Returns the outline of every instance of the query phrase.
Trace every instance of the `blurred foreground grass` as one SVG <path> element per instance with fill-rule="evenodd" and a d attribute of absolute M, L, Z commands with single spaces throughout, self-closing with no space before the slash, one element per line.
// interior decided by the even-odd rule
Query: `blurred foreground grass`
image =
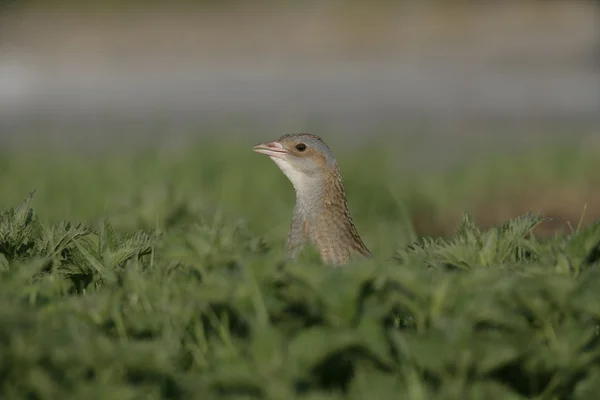
<path fill-rule="evenodd" d="M 592 399 L 600 389 L 600 272 L 600 224 L 579 224 L 586 203 L 585 222 L 598 218 L 598 149 L 570 143 L 503 156 L 473 151 L 451 168 L 414 168 L 404 161 L 411 152 L 411 146 L 374 143 L 372 148 L 341 149 L 332 142 L 345 178 L 350 206 L 361 234 L 377 256 L 336 271 L 325 267 L 308 254 L 296 262 L 284 262 L 283 245 L 294 201 L 291 186 L 268 158 L 252 154 L 249 144 L 202 143 L 184 150 L 149 150 L 99 155 L 6 150 L 0 160 L 2 218 L 0 228 L 0 399 L 273 398 L 349 398 L 470 399 L 489 398 Z M 556 227 L 532 215 L 505 221 L 529 210 L 570 222 L 572 229 L 556 235 Z M 13 209 L 35 187 L 36 195 Z M 445 240 L 421 237 L 442 234 Z M 462 217 L 469 210 L 476 218 Z"/>

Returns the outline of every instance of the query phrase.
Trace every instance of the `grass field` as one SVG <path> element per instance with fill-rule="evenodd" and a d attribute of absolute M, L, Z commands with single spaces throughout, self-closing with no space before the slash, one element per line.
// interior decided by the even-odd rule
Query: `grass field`
<path fill-rule="evenodd" d="M 286 261 L 282 251 L 294 201 L 291 185 L 271 161 L 250 151 L 251 142 L 238 141 L 236 146 L 206 142 L 182 150 L 150 149 L 102 154 L 5 149 L 0 160 L 0 299 L 0 399 L 31 399 L 342 399 L 593 399 L 600 390 L 600 224 L 593 222 L 600 218 L 600 149 L 572 142 L 501 153 L 471 151 L 447 168 L 417 166 L 404 161 L 413 152 L 409 144 L 375 143 L 372 148 L 347 148 L 332 143 L 345 179 L 349 203 L 356 225 L 376 258 L 339 269 L 325 268 L 310 250 L 295 262 Z"/>

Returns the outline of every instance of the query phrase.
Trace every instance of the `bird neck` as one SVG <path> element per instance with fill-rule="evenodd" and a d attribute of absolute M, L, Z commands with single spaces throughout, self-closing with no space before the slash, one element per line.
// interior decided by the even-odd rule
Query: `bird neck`
<path fill-rule="evenodd" d="M 336 166 L 326 173 L 306 181 L 302 187 L 295 187 L 296 193 L 296 203 L 291 227 L 288 238 L 288 244 L 293 255 L 307 242 L 312 243 L 319 251 L 324 261 L 333 264 L 341 264 L 347 262 L 353 253 L 370 254 L 359 236 L 352 220 L 348 207 L 344 187 L 339 170 Z"/>
<path fill-rule="evenodd" d="M 325 220 L 344 217 L 343 209 L 347 209 L 345 192 L 339 171 L 336 167 L 330 171 L 316 176 L 304 179 L 301 185 L 295 186 L 296 200 L 295 214 L 297 214 L 306 220 L 313 224 Z"/>

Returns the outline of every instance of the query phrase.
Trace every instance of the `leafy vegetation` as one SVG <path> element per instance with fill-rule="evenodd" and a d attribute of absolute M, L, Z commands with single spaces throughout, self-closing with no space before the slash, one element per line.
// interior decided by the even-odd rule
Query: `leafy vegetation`
<path fill-rule="evenodd" d="M 441 174 L 460 190 L 452 192 L 437 179 L 420 172 L 420 186 L 409 179 L 398 185 L 398 166 L 379 153 L 367 161 L 379 180 L 373 182 L 359 163 L 341 153 L 339 158 L 356 224 L 377 257 L 337 269 L 325 268 L 309 250 L 298 261 L 288 261 L 281 251 L 294 197 L 290 186 L 270 162 L 245 151 L 211 146 L 211 150 L 193 150 L 188 155 L 154 152 L 85 159 L 40 156 L 34 153 L 0 159 L 3 211 L 0 216 L 0 398 L 5 399 L 192 399 L 336 399 L 391 398 L 424 399 L 591 399 L 600 391 L 600 222 L 572 220 L 572 229 L 544 236 L 535 234 L 548 220 L 534 211 L 484 228 L 467 212 L 449 235 L 433 238 L 413 229 L 411 218 L 423 203 L 440 213 L 445 205 L 436 196 L 444 194 L 445 204 L 457 203 L 465 193 L 489 190 L 485 184 L 472 188 Z M 519 168 L 540 162 L 532 157 L 530 164 L 514 162 L 520 178 L 527 179 Z M 35 188 L 37 192 L 14 204 L 5 204 Z M 594 160 L 579 152 L 580 165 L 590 166 Z M 583 181 L 582 170 L 571 165 L 572 177 Z M 502 183 L 497 169 L 491 169 L 497 189 Z M 573 181 L 558 167 L 563 184 Z M 465 180 L 474 174 L 458 168 Z"/>

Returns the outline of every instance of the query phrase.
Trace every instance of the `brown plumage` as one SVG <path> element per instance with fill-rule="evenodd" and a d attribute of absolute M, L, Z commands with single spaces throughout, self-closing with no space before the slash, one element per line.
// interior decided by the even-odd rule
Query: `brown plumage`
<path fill-rule="evenodd" d="M 294 187 L 296 194 L 296 203 L 288 236 L 287 244 L 290 257 L 294 258 L 307 243 L 314 245 L 319 252 L 323 261 L 328 264 L 339 265 L 345 264 L 356 255 L 371 256 L 370 252 L 361 239 L 350 215 L 341 175 L 333 153 L 320 137 L 310 134 L 286 134 L 276 140 L 254 146 L 253 151 L 269 156 L 289 179 Z"/>

